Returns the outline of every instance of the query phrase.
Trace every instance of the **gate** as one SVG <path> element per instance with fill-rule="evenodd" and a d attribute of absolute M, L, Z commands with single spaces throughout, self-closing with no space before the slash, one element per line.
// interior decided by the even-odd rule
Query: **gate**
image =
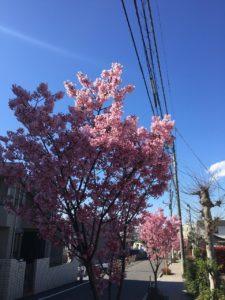
<path fill-rule="evenodd" d="M 24 294 L 25 296 L 29 295 L 33 293 L 34 283 L 34 275 L 35 263 L 33 262 L 29 263 L 26 264 L 26 265 L 24 281 Z"/>

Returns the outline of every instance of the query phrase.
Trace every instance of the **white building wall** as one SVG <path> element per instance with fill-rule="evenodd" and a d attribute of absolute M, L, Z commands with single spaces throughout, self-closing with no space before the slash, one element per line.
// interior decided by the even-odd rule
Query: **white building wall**
<path fill-rule="evenodd" d="M 218 234 L 221 235 L 225 235 L 225 226 L 218 226 Z"/>
<path fill-rule="evenodd" d="M 24 280 L 26 263 L 22 261 L 22 262 L 19 261 L 15 259 L 0 259 L 0 299 L 3 300 L 11 300 L 22 297 L 23 295 Z"/>
<path fill-rule="evenodd" d="M 42 258 L 44 259 L 40 259 L 36 260 L 35 266 L 34 285 L 34 293 L 37 293 L 50 289 L 69 283 L 75 282 L 77 280 L 78 262 L 75 258 L 72 262 L 52 267 L 49 266 L 49 258 Z"/>

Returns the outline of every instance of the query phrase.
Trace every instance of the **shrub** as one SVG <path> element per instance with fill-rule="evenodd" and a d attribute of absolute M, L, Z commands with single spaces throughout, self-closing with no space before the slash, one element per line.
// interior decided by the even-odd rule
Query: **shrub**
<path fill-rule="evenodd" d="M 225 298 L 222 288 L 220 289 L 215 289 L 212 291 L 211 292 L 209 288 L 206 289 L 201 291 L 201 294 L 195 299 L 198 300 L 225 300 Z"/>
<path fill-rule="evenodd" d="M 195 261 L 191 258 L 187 258 L 185 261 L 185 269 L 184 273 L 185 281 L 185 285 L 188 292 L 190 294 L 194 296 L 196 296 L 198 293 L 198 285 L 196 281 L 197 273 L 197 266 Z"/>
<path fill-rule="evenodd" d="M 186 288 L 189 294 L 190 294 L 197 300 L 225 300 L 225 297 L 223 291 L 223 287 L 220 287 L 212 291 L 210 291 L 209 277 L 209 273 L 217 274 L 220 269 L 218 265 L 215 261 L 200 258 L 194 259 L 188 258 L 185 262 L 185 270 L 184 275 Z"/>
<path fill-rule="evenodd" d="M 209 260 L 199 259 L 197 259 L 196 262 L 197 269 L 196 276 L 196 282 L 198 286 L 198 294 L 201 294 L 201 291 L 205 291 L 204 290 L 209 288 L 210 283 L 209 282 L 209 271 L 211 271 L 211 269 L 216 269 L 211 266 L 212 264 Z"/>

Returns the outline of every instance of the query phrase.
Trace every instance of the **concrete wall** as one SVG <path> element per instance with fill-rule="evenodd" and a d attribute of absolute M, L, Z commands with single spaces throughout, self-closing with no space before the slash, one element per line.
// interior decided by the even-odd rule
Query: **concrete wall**
<path fill-rule="evenodd" d="M 0 299 L 3 300 L 11 300 L 22 297 L 23 295 L 24 278 L 25 272 L 26 263 L 24 262 L 17 261 L 16 259 L 0 259 Z"/>
<path fill-rule="evenodd" d="M 77 279 L 77 275 L 78 263 L 76 259 L 69 263 L 64 264 L 52 267 L 49 267 L 49 258 L 42 258 L 44 259 L 40 259 L 36 260 L 35 268 L 34 283 L 34 293 L 37 293 L 50 289 L 69 283 L 75 282 Z"/>
<path fill-rule="evenodd" d="M 34 284 L 34 288 L 33 292 L 36 293 L 50 289 L 69 283 L 75 282 L 77 279 L 77 273 L 78 263 L 76 259 L 69 263 L 64 264 L 52 267 L 49 267 L 49 258 L 45 258 L 36 260 L 35 265 Z M 15 259 L 0 259 L 0 300 L 11 300 L 19 298 L 23 296 L 26 262 L 22 261 L 21 262 Z"/>

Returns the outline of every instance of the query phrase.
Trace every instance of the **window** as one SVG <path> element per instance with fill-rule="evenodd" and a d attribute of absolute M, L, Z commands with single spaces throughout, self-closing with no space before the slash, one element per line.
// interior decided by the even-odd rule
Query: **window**
<path fill-rule="evenodd" d="M 9 187 L 8 189 L 7 196 L 11 198 L 13 198 L 15 207 L 19 207 L 24 203 L 25 203 L 26 194 L 20 187 L 16 186 L 12 187 Z"/>
<path fill-rule="evenodd" d="M 20 207 L 21 205 L 25 203 L 25 199 L 26 195 L 24 191 L 19 187 L 15 187 L 14 190 L 15 190 L 14 195 L 14 204 L 16 207 Z"/>
<path fill-rule="evenodd" d="M 3 205 L 5 201 L 5 199 L 7 195 L 8 189 L 4 181 L 4 178 L 2 177 L 0 177 L 0 205 Z"/>

